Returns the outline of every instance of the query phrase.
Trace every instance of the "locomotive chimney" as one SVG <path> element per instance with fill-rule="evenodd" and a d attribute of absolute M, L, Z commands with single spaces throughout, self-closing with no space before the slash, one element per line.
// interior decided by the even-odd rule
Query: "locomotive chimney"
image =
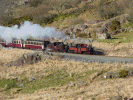
<path fill-rule="evenodd" d="M 72 42 L 70 45 L 72 46 Z"/>
<path fill-rule="evenodd" d="M 68 42 L 66 44 L 68 47 Z"/>

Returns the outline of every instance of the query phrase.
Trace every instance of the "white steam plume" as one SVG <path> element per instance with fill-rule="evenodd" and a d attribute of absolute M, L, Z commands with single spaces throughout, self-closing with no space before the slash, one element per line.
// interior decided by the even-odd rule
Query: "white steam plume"
<path fill-rule="evenodd" d="M 44 28 L 38 24 L 32 24 L 31 22 L 27 21 L 26 20 L 22 26 L 21 24 L 21 26 L 18 30 L 18 25 L 16 25 L 12 27 L 8 27 L 0 26 L 0 38 L 4 39 L 7 43 L 11 42 L 12 40 L 12 38 L 23 39 L 25 40 L 30 36 L 34 38 L 37 38 L 44 39 L 44 37 L 54 38 L 57 39 L 61 38 L 63 33 L 60 32 L 55 30 L 55 28 L 51 27 L 46 27 Z"/>

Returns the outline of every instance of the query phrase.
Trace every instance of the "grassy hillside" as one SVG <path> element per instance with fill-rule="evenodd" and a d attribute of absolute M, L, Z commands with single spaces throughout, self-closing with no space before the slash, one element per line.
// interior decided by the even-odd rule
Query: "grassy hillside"
<path fill-rule="evenodd" d="M 20 99 L 25 100 L 42 100 L 46 99 L 49 100 L 53 99 L 64 100 L 101 100 L 99 99 L 106 100 L 110 99 L 117 100 L 123 100 L 125 98 L 129 99 L 133 97 L 132 93 L 132 89 L 133 85 L 132 82 L 133 78 L 131 77 L 126 77 L 123 75 L 128 75 L 122 72 L 128 70 L 133 71 L 132 65 L 127 64 L 113 63 L 114 64 L 108 63 L 90 63 L 79 61 L 81 62 L 71 61 L 70 61 L 54 56 L 50 58 L 40 62 L 34 64 L 21 66 L 14 66 L 6 67 L 5 65 L 1 65 L 1 62 L 0 65 L 0 99 L 3 100 L 7 99 L 20 100 Z M 0 59 L 1 60 L 0 62 L 6 59 L 7 62 L 12 61 L 16 58 L 18 58 L 18 54 L 20 55 L 26 53 L 30 53 L 30 51 L 28 50 L 12 49 L 14 50 L 5 49 L 7 50 L 2 50 L 0 51 L 0 55 L 1 55 L 5 52 L 6 52 L 3 58 Z M 105 75 L 108 75 L 108 73 L 111 73 L 112 77 L 114 75 L 120 75 L 120 78 L 104 78 Z M 9 59 L 12 58 L 13 56 L 13 59 Z"/>
<path fill-rule="evenodd" d="M 116 18 L 122 15 L 126 14 L 130 15 L 125 19 L 121 17 L 119 18 L 127 21 L 125 23 L 121 23 L 121 25 L 120 27 L 122 31 L 117 31 L 116 27 L 113 27 L 111 32 L 114 33 L 121 33 L 117 35 L 112 35 L 113 38 L 120 38 L 118 39 L 108 40 L 104 40 L 108 42 L 113 41 L 117 41 L 128 42 L 129 40 L 133 38 L 131 36 L 130 39 L 126 41 L 124 40 L 120 40 L 124 37 L 123 36 L 127 38 L 130 36 L 123 35 L 129 33 L 131 35 L 132 35 L 132 31 L 129 31 L 132 29 L 133 21 L 132 22 L 133 16 L 133 4 L 132 0 L 90 0 L 49 0 L 30 0 L 29 2 L 24 5 L 20 5 L 16 7 L 10 7 L 9 5 L 8 11 L 3 14 L 1 14 L 0 18 L 1 22 L 0 20 L 1 25 L 10 27 L 13 25 L 18 24 L 20 27 L 20 23 L 24 22 L 26 20 L 32 21 L 33 23 L 37 23 L 45 27 L 47 24 L 47 26 L 51 26 L 62 29 L 73 25 L 74 26 L 78 24 L 85 24 L 89 27 L 85 30 L 89 32 L 90 32 L 92 38 L 96 38 L 96 33 L 95 29 L 98 28 L 102 28 L 102 25 L 112 18 Z M 6 5 L 7 4 L 6 0 L 5 2 L 0 1 L 3 5 Z M 8 9 L 4 7 L 3 10 Z M 12 0 L 11 2 L 14 1 L 16 0 Z M 99 42 L 102 40 L 98 40 Z M 8 4 L 10 4 L 9 1 Z M 80 33 L 79 36 L 81 36 Z"/>

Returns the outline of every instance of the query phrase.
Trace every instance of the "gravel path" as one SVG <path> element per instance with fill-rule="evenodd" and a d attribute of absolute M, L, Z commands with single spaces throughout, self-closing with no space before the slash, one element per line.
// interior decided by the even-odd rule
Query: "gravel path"
<path fill-rule="evenodd" d="M 90 55 L 76 54 L 61 53 L 57 53 L 53 52 L 51 53 L 55 55 L 58 54 L 63 55 L 65 59 L 69 59 L 72 60 L 73 59 L 77 61 L 81 61 L 92 62 L 107 63 L 107 62 L 114 63 L 116 62 L 125 63 L 133 64 L 133 58 L 129 58 L 115 57 L 100 56 L 94 55 Z"/>

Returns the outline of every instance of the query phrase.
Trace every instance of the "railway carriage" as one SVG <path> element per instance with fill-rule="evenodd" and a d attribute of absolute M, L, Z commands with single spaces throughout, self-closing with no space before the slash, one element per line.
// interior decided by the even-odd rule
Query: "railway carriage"
<path fill-rule="evenodd" d="M 49 41 L 36 40 L 32 40 L 26 39 L 28 40 L 24 41 L 23 46 L 23 48 L 28 49 L 40 49 L 44 50 L 48 47 L 46 46 L 51 42 Z"/>
<path fill-rule="evenodd" d="M 21 40 L 12 40 L 12 42 L 7 44 L 8 47 L 21 48 L 22 48 L 23 44 L 22 46 L 23 41 Z"/>
<path fill-rule="evenodd" d="M 0 44 L 5 47 L 6 45 L 6 43 L 1 41 L 0 40 Z"/>

